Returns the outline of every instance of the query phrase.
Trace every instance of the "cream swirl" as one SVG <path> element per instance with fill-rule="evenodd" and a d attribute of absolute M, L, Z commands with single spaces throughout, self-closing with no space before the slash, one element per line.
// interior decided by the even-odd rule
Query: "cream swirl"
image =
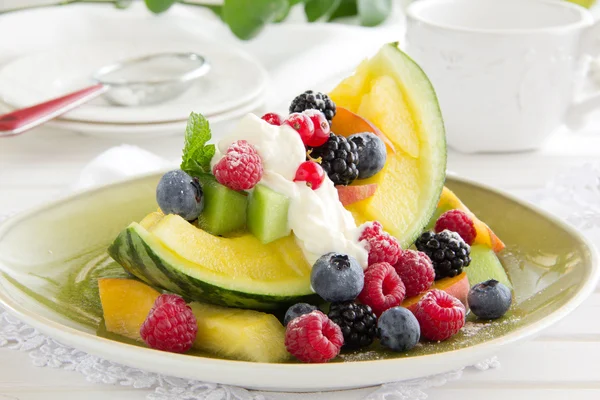
<path fill-rule="evenodd" d="M 324 183 L 316 190 L 312 190 L 303 182 L 293 182 L 297 167 L 305 160 L 305 148 L 297 132 L 287 125 L 279 126 L 271 125 L 251 113 L 242 119 L 231 133 L 218 142 L 216 154 L 212 161 L 213 165 L 217 163 L 230 145 L 237 140 L 246 140 L 256 148 L 263 162 L 264 173 L 260 183 L 290 198 L 290 205 L 288 213 L 288 226 L 294 234 L 297 242 L 308 262 L 312 265 L 321 255 L 331 252 L 343 253 L 355 257 L 363 268 L 367 268 L 368 254 L 364 245 L 358 239 L 360 232 L 351 213 L 340 203 L 334 183 L 326 177 Z"/>

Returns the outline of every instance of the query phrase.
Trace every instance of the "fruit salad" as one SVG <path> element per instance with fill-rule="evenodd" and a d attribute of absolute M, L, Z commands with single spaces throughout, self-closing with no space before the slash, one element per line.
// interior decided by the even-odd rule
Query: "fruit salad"
<path fill-rule="evenodd" d="M 108 249 L 109 254 L 131 275 L 130 279 L 99 278 L 98 283 L 106 330 L 162 351 L 185 353 L 194 350 L 225 358 L 248 361 L 322 363 L 337 359 L 346 352 L 361 352 L 379 346 L 393 352 L 410 353 L 419 343 L 446 341 L 462 330 L 469 313 L 482 320 L 497 320 L 509 312 L 512 300 L 511 283 L 496 254 L 505 247 L 501 240 L 460 201 L 452 191 L 445 187 L 446 150 L 443 123 L 433 88 L 421 69 L 392 43 L 358 66 L 356 72 L 327 94 L 309 90 L 292 99 L 288 114 L 245 115 L 230 133 L 213 142 L 208 121 L 199 113 L 189 117 L 180 169 L 164 173 L 156 188 L 157 210 L 123 230 Z"/>

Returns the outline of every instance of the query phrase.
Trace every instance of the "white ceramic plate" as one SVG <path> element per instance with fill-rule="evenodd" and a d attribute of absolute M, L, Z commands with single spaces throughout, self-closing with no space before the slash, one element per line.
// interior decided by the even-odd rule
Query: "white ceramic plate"
<path fill-rule="evenodd" d="M 448 178 L 447 185 L 453 190 L 506 241 L 507 248 L 501 257 L 513 281 L 515 301 L 510 317 L 499 324 L 489 324 L 475 336 L 460 334 L 444 343 L 427 343 L 403 357 L 381 353 L 377 348 L 370 353 L 344 357 L 345 361 L 325 364 L 263 364 L 167 353 L 96 336 L 95 324 L 76 322 L 63 316 L 67 309 L 85 319 L 87 314 L 77 311 L 85 304 L 75 298 L 49 308 L 40 300 L 51 301 L 58 298 L 62 277 L 77 267 L 88 272 L 92 266 L 107 262 L 105 249 L 121 229 L 156 208 L 155 187 L 160 175 L 153 175 L 81 193 L 12 218 L 0 226 L 0 303 L 18 318 L 63 343 L 119 363 L 167 375 L 265 390 L 290 391 L 317 391 L 356 388 L 432 375 L 471 365 L 491 355 L 501 347 L 534 335 L 564 317 L 580 304 L 595 289 L 600 271 L 595 249 L 574 230 L 549 215 L 500 192 L 456 178 Z"/>
<path fill-rule="evenodd" d="M 101 97 L 64 115 L 62 119 L 83 122 L 106 123 L 150 123 L 186 120 L 191 109 L 208 116 L 232 110 L 257 98 L 264 90 L 267 80 L 267 73 L 260 64 L 242 51 L 224 46 L 217 47 L 210 43 L 199 39 L 193 42 L 172 42 L 151 40 L 123 41 L 99 41 L 60 47 L 52 50 L 23 57 L 7 64 L 0 71 L 0 98 L 13 108 L 27 107 L 90 85 L 92 73 L 100 67 L 130 58 L 166 52 L 195 52 L 205 56 L 212 67 L 207 75 L 194 82 L 189 89 L 177 98 L 160 104 L 136 107 L 121 107 L 112 105 Z"/>

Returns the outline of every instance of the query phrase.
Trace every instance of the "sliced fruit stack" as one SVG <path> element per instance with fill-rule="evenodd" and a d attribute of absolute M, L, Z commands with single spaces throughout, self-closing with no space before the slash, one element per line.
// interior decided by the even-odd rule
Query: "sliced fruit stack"
<path fill-rule="evenodd" d="M 489 278 L 470 289 L 466 271 L 452 277 L 440 275 L 446 270 L 438 269 L 426 253 L 414 250 L 402 250 L 396 238 L 383 231 L 380 223 L 363 224 L 361 237 L 369 249 L 370 266 L 364 271 L 355 259 L 344 254 L 330 253 L 318 259 L 311 271 L 311 284 L 320 298 L 329 303 L 327 314 L 309 303 L 297 303 L 288 309 L 283 320 L 285 327 L 271 314 L 257 311 L 229 308 L 195 302 L 188 305 L 177 295 L 163 294 L 141 282 L 129 279 L 99 279 L 100 296 L 107 330 L 137 340 L 145 341 L 150 347 L 164 351 L 185 352 L 191 348 L 228 358 L 260 362 L 282 362 L 293 356 L 303 362 L 326 362 L 336 357 L 343 348 L 353 350 L 369 347 L 376 339 L 393 351 L 406 352 L 415 346 L 421 338 L 433 341 L 443 341 L 458 333 L 465 323 L 467 296 L 473 312 L 482 319 L 493 319 L 504 316 L 512 301 L 510 289 L 497 279 L 510 283 L 492 248 L 473 254 L 475 263 L 462 267 L 476 275 Z M 459 248 L 468 247 L 458 232 L 453 232 Z M 420 238 L 431 237 L 432 233 L 426 232 Z M 443 214 L 438 224 L 449 218 Z M 153 218 L 147 218 L 144 224 L 149 224 Z"/>
<path fill-rule="evenodd" d="M 431 84 L 417 65 L 393 45 L 385 45 L 377 55 L 361 64 L 353 75 L 328 94 L 308 90 L 292 100 L 287 117 L 272 113 L 245 119 L 261 132 L 241 129 L 244 137 L 212 145 L 209 123 L 199 114 L 192 114 L 188 122 L 181 169 L 166 173 L 158 182 L 156 198 L 160 209 L 126 228 L 109 248 L 109 254 L 137 279 L 100 279 L 99 284 L 106 330 L 139 341 L 159 350 L 182 353 L 193 349 L 233 359 L 262 362 L 282 362 L 292 356 L 303 362 L 328 362 L 345 349 L 364 349 L 377 340 L 393 351 L 407 352 L 421 340 L 440 341 L 454 336 L 464 325 L 469 301 L 476 316 L 489 319 L 502 317 L 511 305 L 510 282 L 496 254 L 505 244 L 444 185 L 446 156 L 443 123 Z M 342 245 L 310 250 L 292 223 L 300 192 L 317 205 L 300 217 L 329 231 L 330 236 L 340 236 Z M 283 322 L 265 311 L 287 310 Z M 330 222 L 327 213 L 338 213 Z M 321 212 L 318 222 L 311 213 Z"/>

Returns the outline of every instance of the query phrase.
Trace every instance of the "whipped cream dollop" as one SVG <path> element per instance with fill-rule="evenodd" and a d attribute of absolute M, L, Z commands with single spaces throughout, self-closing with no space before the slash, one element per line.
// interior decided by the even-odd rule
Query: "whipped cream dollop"
<path fill-rule="evenodd" d="M 324 182 L 317 190 L 313 190 L 303 182 L 293 182 L 297 168 L 306 158 L 305 148 L 297 132 L 287 125 L 279 126 L 272 125 L 253 114 L 246 114 L 231 133 L 218 142 L 216 152 L 211 163 L 213 167 L 222 158 L 231 144 L 238 140 L 246 140 L 256 148 L 262 160 L 264 172 L 260 183 L 274 191 L 287 196 L 290 200 L 288 215 L 288 225 L 295 235 L 297 242 L 309 264 L 313 265 L 320 256 L 333 251 L 352 256 L 357 259 L 362 267 L 366 269 L 368 262 L 368 253 L 364 245 L 358 241 L 360 232 L 351 213 L 345 209 L 339 200 L 337 190 L 331 180 L 326 177 Z"/>

